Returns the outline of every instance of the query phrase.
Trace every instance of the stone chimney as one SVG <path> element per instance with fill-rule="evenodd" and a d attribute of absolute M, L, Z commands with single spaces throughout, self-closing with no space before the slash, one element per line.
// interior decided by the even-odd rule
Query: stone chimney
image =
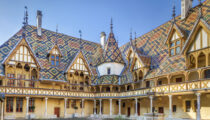
<path fill-rule="evenodd" d="M 40 36 L 42 35 L 42 29 L 41 31 L 42 25 L 42 12 L 39 10 L 37 10 L 37 35 Z"/>
<path fill-rule="evenodd" d="M 189 11 L 192 7 L 192 4 L 193 0 L 181 0 L 181 19 L 185 19 L 187 16 Z"/>
<path fill-rule="evenodd" d="M 101 41 L 100 39 L 102 47 L 104 49 L 105 48 L 106 40 L 106 36 L 105 32 L 101 32 L 101 38 L 100 36 Z"/>

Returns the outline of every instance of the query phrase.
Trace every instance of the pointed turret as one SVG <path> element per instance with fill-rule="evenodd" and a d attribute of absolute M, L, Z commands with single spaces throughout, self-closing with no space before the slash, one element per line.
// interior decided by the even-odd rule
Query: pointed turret
<path fill-rule="evenodd" d="M 100 76 L 107 75 L 115 75 L 120 76 L 122 72 L 125 65 L 125 63 L 122 56 L 120 49 L 118 48 L 118 44 L 116 40 L 115 39 L 113 31 L 113 27 L 112 20 L 111 18 L 110 31 L 110 33 L 104 49 L 104 52 L 102 56 L 101 61 L 97 64 L 99 64 L 98 66 L 98 70 L 100 74 Z"/>
<path fill-rule="evenodd" d="M 115 39 L 113 31 L 113 28 L 112 19 L 111 22 L 110 29 L 111 27 L 110 33 L 108 39 L 106 43 L 105 50 L 104 58 L 104 62 L 114 62 L 118 63 L 125 64 L 125 63 L 122 57 L 121 52 L 119 49 L 118 44 Z"/>

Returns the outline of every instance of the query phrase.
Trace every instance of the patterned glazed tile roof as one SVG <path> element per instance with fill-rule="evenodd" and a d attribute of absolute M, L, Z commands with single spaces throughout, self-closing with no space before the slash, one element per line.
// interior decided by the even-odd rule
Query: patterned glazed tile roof
<path fill-rule="evenodd" d="M 102 76 L 98 79 L 98 83 L 96 84 L 118 84 L 119 80 L 119 76 L 115 75 L 104 75 L 106 76 Z"/>
<path fill-rule="evenodd" d="M 125 64 L 124 60 L 123 60 L 121 52 L 119 48 L 118 49 L 118 44 L 115 39 L 113 32 L 110 32 L 108 39 L 106 43 L 105 50 L 103 56 L 102 55 L 100 59 L 99 57 L 99 61 L 98 64 L 101 64 L 105 62 L 115 62 Z"/>
<path fill-rule="evenodd" d="M 58 36 L 58 41 L 57 45 L 59 48 L 62 54 L 61 61 L 60 59 L 60 64 L 57 66 L 51 66 L 50 61 L 49 63 L 48 57 L 49 51 L 53 48 L 56 38 L 56 32 L 50 31 L 51 30 L 42 29 L 42 37 L 38 37 L 37 34 L 37 30 L 35 26 L 28 25 L 27 27 L 26 25 L 26 30 L 25 35 L 26 33 L 26 39 L 30 45 L 33 52 L 34 52 L 37 59 L 41 65 L 40 76 L 40 80 L 65 80 L 65 78 L 64 74 L 66 66 L 70 63 L 78 52 L 80 47 L 79 42 L 79 38 L 77 38 L 58 33 L 57 38 Z M 94 76 L 97 76 L 96 68 L 92 66 L 96 65 L 95 64 L 92 55 L 96 54 L 97 50 L 101 48 L 99 44 L 83 40 L 82 39 L 83 51 L 83 55 L 87 58 L 88 62 L 92 64 L 91 70 L 93 73 L 93 81 L 95 78 Z M 0 47 L 0 62 L 4 61 L 3 60 L 15 46 L 21 39 L 22 37 L 22 29 L 2 45 Z M 0 74 L 4 76 L 4 66 L 0 64 Z"/>
<path fill-rule="evenodd" d="M 66 81 L 64 74 L 66 67 L 72 62 L 79 50 L 80 45 L 79 38 L 77 38 L 59 33 L 57 35 L 57 44 L 62 54 L 61 60 L 59 66 L 51 66 L 49 61 L 47 55 L 54 45 L 56 38 L 56 32 L 50 31 L 51 30 L 42 29 L 42 37 L 37 37 L 37 30 L 35 26 L 28 25 L 26 28 L 26 39 L 31 47 L 31 48 L 40 64 L 41 68 L 40 73 L 40 80 Z M 178 71 L 185 69 L 185 57 L 182 55 L 178 55 L 171 57 L 168 54 L 168 46 L 164 42 L 167 37 L 170 30 L 171 22 L 172 21 L 168 21 L 160 26 L 145 34 L 137 38 L 137 52 L 144 64 L 150 65 L 150 69 L 145 78 L 150 78 Z M 81 43 L 83 47 L 82 51 L 90 66 L 93 75 L 91 78 L 93 84 L 116 84 L 120 83 L 123 84 L 127 83 L 132 82 L 132 75 L 127 68 L 121 76 L 108 76 L 98 77 L 97 72 L 96 66 L 100 63 L 105 62 L 113 62 L 113 61 L 129 65 L 126 59 L 126 55 L 127 51 L 130 47 L 130 44 L 128 43 L 124 45 L 119 49 L 113 33 L 111 32 L 109 36 L 107 44 L 106 43 L 105 53 L 102 48 L 99 44 L 88 41 L 82 40 Z M 176 18 L 176 24 L 186 35 L 188 37 L 194 26 L 197 20 L 198 16 L 198 7 L 196 6 L 190 10 L 189 14 L 186 20 L 182 21 L 178 15 Z M 4 59 L 21 39 L 22 37 L 22 29 L 13 36 L 10 39 L 0 46 L 0 60 L 1 64 Z M 209 0 L 207 0 L 203 3 L 202 8 L 203 20 L 210 26 L 210 4 Z M 4 66 L 2 63 L 0 66 L 0 76 L 4 76 Z"/>
<path fill-rule="evenodd" d="M 186 66 L 185 65 L 185 56 L 181 55 L 178 55 L 170 57 L 168 53 L 168 47 L 165 43 L 165 41 L 167 37 L 172 24 L 172 23 L 173 22 L 169 21 L 160 26 L 145 34 L 137 38 L 137 48 L 140 52 L 142 56 L 143 55 L 147 56 L 151 58 L 151 61 L 150 70 L 145 77 L 146 78 L 150 78 L 159 76 L 167 74 L 178 71 L 185 70 Z M 181 16 L 177 16 L 176 19 L 176 24 L 182 32 L 186 34 L 187 38 L 188 37 L 190 32 L 193 30 L 193 26 L 194 26 L 198 18 L 199 10 L 199 6 L 196 6 L 190 10 L 189 14 L 186 20 L 181 20 Z M 206 0 L 202 5 L 202 15 L 203 15 L 202 19 L 206 21 L 206 23 L 210 24 L 210 4 L 209 0 Z M 128 83 L 126 82 L 131 81 L 130 74 L 128 70 L 122 75 L 121 82 L 121 84 Z M 120 48 L 123 54 L 123 57 L 125 57 L 127 52 L 130 47 L 130 46 L 129 42 Z"/>

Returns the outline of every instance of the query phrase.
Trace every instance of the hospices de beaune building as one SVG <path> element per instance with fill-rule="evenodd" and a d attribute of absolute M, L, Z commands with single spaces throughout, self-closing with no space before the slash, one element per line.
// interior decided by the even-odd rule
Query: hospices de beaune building
<path fill-rule="evenodd" d="M 192 8 L 192 0 L 181 0 L 181 16 L 175 16 L 175 6 L 172 10 L 172 19 L 149 32 L 139 37 L 135 37 L 130 34 L 130 42 L 120 47 L 114 36 L 112 21 L 110 27 L 110 31 L 107 38 L 105 32 L 102 32 L 100 38 L 100 44 L 92 42 L 60 33 L 56 30 L 55 32 L 42 28 L 42 12 L 37 10 L 37 26 L 28 25 L 28 18 L 27 7 L 25 11 L 23 27 L 7 41 L 0 46 L 0 87 L 1 99 L 0 110 L 1 120 L 6 119 L 24 119 L 33 118 L 42 119 L 82 117 L 95 119 L 104 118 L 113 118 L 152 119 L 210 119 L 210 17 L 210 1 L 208 0 L 201 2 Z"/>

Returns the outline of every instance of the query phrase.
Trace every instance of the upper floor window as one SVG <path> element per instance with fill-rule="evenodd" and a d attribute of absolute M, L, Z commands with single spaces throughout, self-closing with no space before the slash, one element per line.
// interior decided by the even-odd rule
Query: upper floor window
<path fill-rule="evenodd" d="M 61 55 L 56 45 L 51 51 L 50 55 L 50 59 L 51 65 L 56 66 L 58 66 L 60 62 L 60 59 Z"/>
<path fill-rule="evenodd" d="M 172 37 L 170 43 L 169 41 L 170 49 L 169 47 L 170 54 L 171 56 L 179 54 L 181 50 L 181 40 L 176 32 L 175 31 Z"/>
<path fill-rule="evenodd" d="M 6 112 L 13 112 L 13 98 L 11 97 L 7 97 L 6 104 Z"/>
<path fill-rule="evenodd" d="M 107 68 L 107 74 L 110 75 L 111 73 L 111 68 Z"/>

